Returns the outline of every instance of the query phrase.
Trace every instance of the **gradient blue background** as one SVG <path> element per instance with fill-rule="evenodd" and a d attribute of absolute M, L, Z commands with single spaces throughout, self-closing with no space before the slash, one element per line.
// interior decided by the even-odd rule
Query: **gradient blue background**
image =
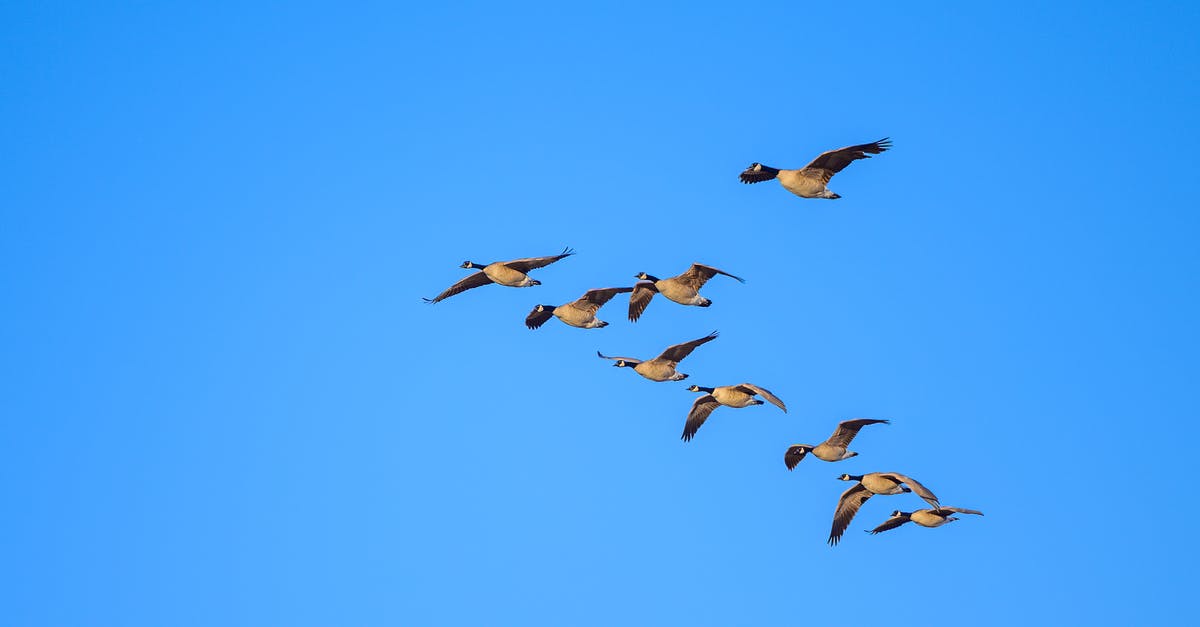
<path fill-rule="evenodd" d="M 0 9 L 3 224 L 0 230 L 0 491 L 3 495 L 0 613 L 10 625 L 348 625 L 881 624 L 933 619 L 968 624 L 1177 624 L 1195 621 L 1195 507 L 1190 489 L 1197 429 L 1197 81 L 1200 11 L 1195 3 L 1059 3 L 1058 7 L 872 3 L 833 8 L 797 4 L 660 5 L 225 3 L 189 5 L 12 2 Z M 709 310 L 655 302 L 637 326 L 624 321 L 622 299 L 601 311 L 612 327 L 588 332 L 552 323 L 531 332 L 521 322 L 534 303 L 565 303 L 589 288 L 631 284 L 637 271 L 670 276 L 698 260 L 748 278 L 708 283 Z M 986 511 L 945 528 L 863 535 L 895 509 L 921 506 L 911 495 L 869 501 L 838 548 L 824 544 L 843 472 L 904 471 L 932 487 L 945 503 Z M 719 409 L 690 444 L 678 439 L 692 395 L 682 383 L 651 383 L 594 357 L 595 350 L 643 357 L 718 328 L 722 336 L 683 362 L 691 384 L 754 382 L 776 391 L 791 408 Z M 752 161 L 797 168 L 824 149 L 892 136 L 895 150 L 851 166 L 832 181 L 841 201 L 801 201 L 772 183 L 743 187 L 735 176 Z M 569 245 L 579 254 L 535 273 L 545 284 L 531 289 L 479 288 L 432 307 L 421 303 L 464 275 L 457 265 L 555 253 Z M 839 419 L 890 418 L 855 441 L 861 457 L 836 465 L 810 459 L 788 474 L 780 459 L 787 444 L 825 438 Z"/>

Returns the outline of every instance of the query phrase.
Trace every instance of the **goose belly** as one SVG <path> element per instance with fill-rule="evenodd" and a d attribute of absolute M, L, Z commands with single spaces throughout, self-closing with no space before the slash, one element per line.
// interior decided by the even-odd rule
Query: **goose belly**
<path fill-rule="evenodd" d="M 533 280 L 529 278 L 526 274 L 508 267 L 501 264 L 494 263 L 484 267 L 483 272 L 494 282 L 503 285 L 513 287 L 525 287 L 533 284 Z"/>
<path fill-rule="evenodd" d="M 660 281 L 655 285 L 660 294 L 672 301 L 682 305 L 701 306 L 709 301 L 698 294 L 697 290 L 669 281 Z"/>
<path fill-rule="evenodd" d="M 647 361 L 636 365 L 634 369 L 637 373 L 646 378 L 655 381 L 678 380 L 682 378 L 675 370 L 674 365 L 651 361 Z"/>
<path fill-rule="evenodd" d="M 568 305 L 559 307 L 554 310 L 553 314 L 566 324 L 576 327 L 583 328 L 593 328 L 598 325 L 598 322 L 593 314 Z"/>
<path fill-rule="evenodd" d="M 806 198 L 820 198 L 826 187 L 825 184 L 818 180 L 803 175 L 798 171 L 785 171 L 780 172 L 778 178 L 783 187 L 793 194 Z"/>
<path fill-rule="evenodd" d="M 868 490 L 876 494 L 889 495 L 902 493 L 902 489 L 899 483 L 883 477 L 868 475 L 863 478 L 862 483 Z"/>
<path fill-rule="evenodd" d="M 833 446 L 825 444 L 820 444 L 811 451 L 813 455 L 822 460 L 831 462 L 840 461 L 854 455 L 848 452 L 846 448 L 842 447 Z"/>
<path fill-rule="evenodd" d="M 756 404 L 754 397 L 732 388 L 726 387 L 718 387 L 712 393 L 713 397 L 721 404 L 729 407 L 742 408 Z"/>
<path fill-rule="evenodd" d="M 926 527 L 937 527 L 947 523 L 947 518 L 936 514 L 928 510 L 918 510 L 911 515 L 911 520 L 919 525 Z"/>

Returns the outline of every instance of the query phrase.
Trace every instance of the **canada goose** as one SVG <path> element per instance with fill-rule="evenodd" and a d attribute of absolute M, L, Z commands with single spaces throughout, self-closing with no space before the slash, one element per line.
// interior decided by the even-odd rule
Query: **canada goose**
<path fill-rule="evenodd" d="M 481 270 L 459 281 L 432 299 L 422 298 L 427 303 L 436 303 L 467 290 L 491 283 L 512 287 L 527 287 L 541 284 L 541 282 L 530 278 L 526 273 L 533 269 L 543 267 L 574 254 L 573 249 L 565 248 L 559 255 L 520 259 L 483 265 L 470 261 L 464 261 L 460 268 L 471 268 Z"/>
<path fill-rule="evenodd" d="M 898 473 L 886 472 L 888 473 L 870 473 L 863 475 L 842 474 L 837 479 L 845 481 L 856 481 L 857 483 L 842 494 L 836 507 L 830 535 L 828 541 L 830 545 L 836 545 L 861 506 L 873 495 L 892 495 L 915 491 L 919 496 L 935 508 L 939 507 L 938 498 L 923 485 L 908 477 Z"/>
<path fill-rule="evenodd" d="M 957 516 L 952 518 L 951 513 L 970 514 L 983 516 L 982 512 L 975 510 L 943 506 L 933 509 L 923 509 L 910 512 L 894 511 L 888 520 L 868 532 L 873 535 L 896 528 L 910 521 L 924 527 L 934 528 L 958 520 Z"/>
<path fill-rule="evenodd" d="M 803 458 L 810 452 L 817 458 L 829 462 L 841 461 L 858 455 L 858 453 L 848 451 L 847 448 L 863 426 L 874 424 L 890 424 L 889 420 L 873 419 L 855 419 L 840 422 L 832 435 L 824 442 L 815 446 L 807 444 L 795 444 L 789 447 L 785 453 L 785 464 L 789 470 L 794 469 Z"/>
<path fill-rule="evenodd" d="M 631 322 L 636 322 L 649 304 L 655 293 L 660 293 L 669 300 L 684 305 L 707 307 L 711 305 L 711 301 L 698 293 L 699 289 L 710 279 L 719 274 L 727 276 L 744 283 L 744 279 L 715 268 L 694 262 L 685 272 L 677 276 L 661 280 L 644 272 L 640 272 L 634 276 L 640 280 L 635 286 L 630 298 L 628 317 Z"/>
<path fill-rule="evenodd" d="M 678 363 L 689 355 L 696 347 L 716 339 L 718 332 L 714 331 L 707 336 L 687 342 L 671 346 L 654 359 L 643 361 L 634 358 L 605 356 L 597 350 L 598 356 L 605 359 L 615 360 L 614 367 L 629 367 L 642 376 L 653 381 L 678 381 L 687 378 L 688 374 L 678 373 L 675 369 Z"/>
<path fill-rule="evenodd" d="M 783 401 L 766 389 L 747 383 L 733 386 L 707 387 L 692 385 L 687 390 L 694 392 L 706 392 L 695 400 L 688 415 L 681 438 L 689 442 L 711 413 L 721 405 L 737 408 L 743 408 L 754 405 L 762 405 L 765 401 L 754 398 L 758 394 L 786 413 L 787 409 Z"/>
<path fill-rule="evenodd" d="M 870 158 L 870 154 L 879 154 L 891 148 L 891 139 L 885 138 L 875 142 L 841 148 L 823 153 L 803 168 L 791 170 L 774 168 L 755 162 L 739 175 L 741 182 L 750 184 L 778 178 L 785 189 L 803 198 L 819 198 L 836 199 L 841 197 L 827 188 L 827 184 L 833 175 L 839 172 L 852 162 L 859 159 Z"/>
<path fill-rule="evenodd" d="M 596 314 L 601 307 L 619 293 L 624 293 L 632 291 L 632 286 L 588 290 L 582 297 L 574 301 L 558 306 L 553 306 L 540 304 L 535 306 L 525 320 L 526 326 L 530 329 L 537 329 L 553 316 L 558 318 L 563 322 L 571 326 L 582 328 L 603 328 L 610 323 L 596 319 Z"/>

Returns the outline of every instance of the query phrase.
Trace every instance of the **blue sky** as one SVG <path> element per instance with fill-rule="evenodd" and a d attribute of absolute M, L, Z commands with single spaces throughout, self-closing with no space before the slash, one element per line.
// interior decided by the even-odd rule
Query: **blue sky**
<path fill-rule="evenodd" d="M 1054 7 L 861 4 L 846 8 L 769 5 L 370 5 L 10 3 L 0 10 L 3 171 L 0 487 L 5 495 L 2 613 L 12 625 L 361 625 L 893 623 L 934 615 L 977 624 L 1171 624 L 1188 621 L 1196 509 L 1181 483 L 1195 453 L 1197 336 L 1196 75 L 1200 8 L 1184 3 L 1062 3 Z M 698 260 L 747 278 L 709 282 L 707 310 L 655 302 L 636 326 L 625 321 L 620 297 L 602 311 L 605 330 L 522 326 L 532 305 L 569 302 L 588 288 L 631 285 L 636 271 L 670 276 Z M 941 529 L 903 528 L 877 537 L 860 532 L 921 501 L 909 495 L 870 500 L 836 549 L 824 544 L 843 472 L 902 471 L 924 482 L 946 503 L 986 512 Z M 894 150 L 851 166 L 832 180 L 840 201 L 799 200 L 772 183 L 740 186 L 736 175 L 752 161 L 797 168 L 823 150 L 892 136 Z M 579 254 L 535 273 L 544 285 L 528 289 L 482 287 L 431 307 L 421 303 L 464 275 L 457 265 L 555 253 L 569 245 Z M 771 388 L 790 408 L 718 409 L 690 444 L 678 438 L 693 395 L 684 388 L 745 382 Z M 594 352 L 647 356 L 717 328 L 722 335 L 684 361 L 687 383 L 652 383 L 596 358 Z M 840 419 L 890 418 L 855 441 L 860 457 L 835 465 L 808 459 L 789 474 L 781 462 L 787 444 L 822 440 Z"/>

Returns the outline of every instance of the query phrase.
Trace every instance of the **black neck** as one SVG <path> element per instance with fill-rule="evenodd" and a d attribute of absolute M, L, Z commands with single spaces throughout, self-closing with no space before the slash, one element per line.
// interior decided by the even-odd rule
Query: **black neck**
<path fill-rule="evenodd" d="M 696 386 L 697 390 L 700 391 L 711 394 L 715 389 L 714 387 L 710 387 Z"/>

